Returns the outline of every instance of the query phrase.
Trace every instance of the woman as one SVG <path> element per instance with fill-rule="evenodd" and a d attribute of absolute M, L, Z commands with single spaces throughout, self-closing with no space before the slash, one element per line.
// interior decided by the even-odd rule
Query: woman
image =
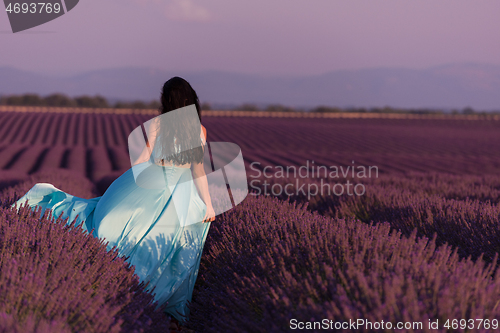
<path fill-rule="evenodd" d="M 148 291 L 154 288 L 155 298 L 160 305 L 168 302 L 165 312 L 181 322 L 185 322 L 189 314 L 188 304 L 191 300 L 194 284 L 197 276 L 202 251 L 210 224 L 215 218 L 203 165 L 204 147 L 206 140 L 206 129 L 199 124 L 201 110 L 197 94 L 186 80 L 174 76 L 164 84 L 161 97 L 160 115 L 149 122 L 146 147 L 128 170 L 113 182 L 102 196 L 90 199 L 78 198 L 62 191 L 47 183 L 38 183 L 12 206 L 20 206 L 27 201 L 30 207 L 42 206 L 44 212 L 51 210 L 54 216 L 69 217 L 69 223 L 76 218 L 78 224 L 98 238 L 105 238 L 109 250 L 116 245 L 120 254 L 128 257 L 127 261 L 135 266 L 135 271 L 141 281 L 148 282 Z M 179 112 L 192 105 L 196 106 L 197 122 L 180 123 L 185 120 Z M 152 187 L 147 184 L 163 185 Z"/>

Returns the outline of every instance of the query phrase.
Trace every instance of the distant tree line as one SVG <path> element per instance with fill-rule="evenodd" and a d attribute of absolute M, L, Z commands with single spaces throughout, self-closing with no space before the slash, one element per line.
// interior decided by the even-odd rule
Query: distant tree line
<path fill-rule="evenodd" d="M 245 103 L 245 104 L 231 108 L 232 110 L 247 111 L 269 111 L 292 112 L 307 112 L 330 113 L 350 112 L 361 113 L 399 113 L 422 114 L 446 114 L 445 110 L 437 109 L 424 108 L 418 109 L 410 109 L 396 108 L 387 106 L 383 107 L 371 107 L 373 108 L 358 107 L 340 108 L 340 107 L 320 105 L 313 108 L 297 108 L 276 104 L 272 104 L 262 108 L 254 104 Z M 460 110 L 455 109 L 450 112 L 452 114 L 500 114 L 500 111 L 477 111 L 470 107 L 466 107 Z"/>
<path fill-rule="evenodd" d="M 109 103 L 106 98 L 99 95 L 93 96 L 94 97 L 85 95 L 76 97 L 73 98 L 63 94 L 57 93 L 42 97 L 37 94 L 9 95 L 0 97 L 0 105 L 32 106 L 42 106 L 65 107 L 77 107 L 100 108 L 126 108 L 149 109 L 158 109 L 160 105 L 159 101 L 152 101 L 148 103 L 141 101 L 126 102 L 120 101 L 113 104 Z"/>
<path fill-rule="evenodd" d="M 130 102 L 120 101 L 113 104 L 109 103 L 105 97 L 98 95 L 92 97 L 85 95 L 72 98 L 66 95 L 58 93 L 53 94 L 43 97 L 37 94 L 27 93 L 29 94 L 0 96 L 0 105 L 33 106 L 74 107 L 103 108 L 123 108 L 146 109 L 158 109 L 161 105 L 159 101 L 155 100 L 148 103 L 140 100 Z M 218 110 L 255 111 L 282 112 L 311 112 L 326 113 L 355 112 L 364 113 L 368 112 L 377 113 L 400 113 L 423 114 L 445 114 L 446 112 L 442 110 L 425 108 L 421 109 L 408 109 L 389 107 L 390 106 L 368 108 L 360 107 L 340 108 L 340 107 L 320 105 L 313 108 L 300 108 L 287 106 L 279 104 L 272 104 L 262 107 L 252 103 L 244 103 L 240 105 L 228 107 L 217 107 Z M 451 111 L 452 114 L 500 114 L 500 111 L 487 112 L 485 111 L 477 111 L 470 107 L 466 107 L 460 110 L 456 109 Z M 202 110 L 209 110 L 213 109 L 211 104 L 206 102 L 201 104 Z"/>

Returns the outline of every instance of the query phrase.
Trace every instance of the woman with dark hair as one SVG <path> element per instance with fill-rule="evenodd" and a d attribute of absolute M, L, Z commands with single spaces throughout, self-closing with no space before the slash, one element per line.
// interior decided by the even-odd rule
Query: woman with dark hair
<path fill-rule="evenodd" d="M 147 140 L 144 148 L 136 158 L 131 154 L 132 167 L 114 181 L 100 198 L 85 199 L 72 196 L 47 183 L 38 183 L 12 206 L 20 206 L 26 202 L 33 208 L 41 206 L 44 212 L 52 211 L 53 216 L 69 217 L 69 223 L 77 218 L 77 223 L 96 237 L 106 239 L 108 250 L 117 247 L 120 255 L 126 256 L 128 262 L 135 266 L 135 272 L 141 280 L 148 284 L 147 291 L 152 289 L 159 306 L 166 304 L 165 312 L 180 322 L 186 322 L 189 314 L 188 304 L 191 300 L 194 284 L 197 277 L 201 255 L 211 221 L 216 219 L 210 196 L 203 163 L 206 129 L 201 125 L 200 106 L 197 94 L 188 82 L 178 77 L 173 77 L 163 85 L 159 115 L 144 124 Z M 195 117 L 187 117 L 193 109 L 193 104 L 196 109 Z"/>

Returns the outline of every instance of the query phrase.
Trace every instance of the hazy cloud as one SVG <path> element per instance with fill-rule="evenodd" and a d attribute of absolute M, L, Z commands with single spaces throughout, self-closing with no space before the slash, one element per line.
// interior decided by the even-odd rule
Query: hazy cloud
<path fill-rule="evenodd" d="M 170 0 L 166 6 L 165 14 L 168 18 L 172 20 L 185 21 L 208 21 L 211 19 L 211 15 L 209 11 L 203 7 L 197 4 L 191 0 Z"/>

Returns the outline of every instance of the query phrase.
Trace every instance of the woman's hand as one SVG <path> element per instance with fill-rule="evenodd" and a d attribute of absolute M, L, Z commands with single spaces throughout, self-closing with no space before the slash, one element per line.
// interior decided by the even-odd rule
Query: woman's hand
<path fill-rule="evenodd" d="M 207 207 L 206 213 L 202 221 L 203 222 L 211 222 L 215 221 L 215 213 L 212 204 L 208 204 Z"/>

